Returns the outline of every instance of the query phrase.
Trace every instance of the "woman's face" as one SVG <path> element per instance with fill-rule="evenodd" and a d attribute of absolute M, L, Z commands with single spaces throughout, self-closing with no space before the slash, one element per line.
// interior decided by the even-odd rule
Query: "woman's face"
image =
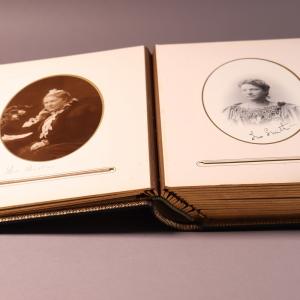
<path fill-rule="evenodd" d="M 246 83 L 241 86 L 241 91 L 243 95 L 244 95 L 246 99 L 251 100 L 251 101 L 261 99 L 265 99 L 266 95 L 266 92 L 261 88 L 257 86 L 250 84 L 246 84 Z"/>
<path fill-rule="evenodd" d="M 43 102 L 45 109 L 51 112 L 54 111 L 61 109 L 64 105 L 66 101 L 62 98 L 55 96 L 48 96 L 43 99 Z"/>

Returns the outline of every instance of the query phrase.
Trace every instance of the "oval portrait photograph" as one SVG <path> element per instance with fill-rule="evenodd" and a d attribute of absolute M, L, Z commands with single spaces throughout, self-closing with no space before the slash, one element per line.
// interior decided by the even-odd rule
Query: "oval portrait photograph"
<path fill-rule="evenodd" d="M 275 62 L 257 58 L 247 58 L 230 61 L 224 64 L 215 69 L 207 79 L 203 87 L 202 94 L 202 101 L 206 114 L 214 125 L 224 133 L 231 137 L 244 142 L 259 144 L 269 144 L 283 141 L 297 134 L 300 128 L 300 85 L 299 79 L 293 71 Z"/>
<path fill-rule="evenodd" d="M 0 130 L 2 142 L 9 151 L 16 156 L 23 159 L 33 161 L 47 161 L 63 157 L 75 151 L 84 145 L 92 136 L 100 124 L 103 108 L 102 98 L 99 91 L 92 83 L 85 79 L 77 76 L 69 75 L 59 75 L 41 79 L 26 86 L 13 97 L 2 112 Z"/>

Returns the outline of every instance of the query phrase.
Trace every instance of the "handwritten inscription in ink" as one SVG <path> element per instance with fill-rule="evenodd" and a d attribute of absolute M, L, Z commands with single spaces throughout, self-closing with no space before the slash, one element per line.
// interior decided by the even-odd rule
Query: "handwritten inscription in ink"
<path fill-rule="evenodd" d="M 2 175 L 15 175 L 23 173 L 31 173 L 44 170 L 47 170 L 51 167 L 47 166 L 39 166 L 29 165 L 21 169 L 22 168 L 18 168 L 13 165 L 8 165 L 2 173 Z"/>
<path fill-rule="evenodd" d="M 269 127 L 264 128 L 263 133 L 257 133 L 253 130 L 250 131 L 249 134 L 251 138 L 252 141 L 262 139 L 266 137 L 267 137 L 280 134 L 285 132 L 291 129 L 296 124 L 280 123 L 280 125 L 276 127 L 272 128 L 267 128 Z"/>

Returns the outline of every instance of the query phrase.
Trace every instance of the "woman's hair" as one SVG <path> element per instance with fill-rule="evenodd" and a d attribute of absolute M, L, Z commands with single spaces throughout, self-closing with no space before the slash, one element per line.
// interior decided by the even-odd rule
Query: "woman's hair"
<path fill-rule="evenodd" d="M 268 96 L 269 92 L 270 86 L 263 81 L 264 80 L 256 79 L 247 79 L 242 81 L 237 85 L 240 87 L 245 84 L 250 84 L 260 88 L 265 92 L 266 96 Z"/>
<path fill-rule="evenodd" d="M 71 101 L 72 98 L 70 93 L 64 90 L 52 89 L 45 95 L 44 99 L 45 98 L 49 97 L 47 96 L 52 96 L 63 99 L 66 102 Z"/>

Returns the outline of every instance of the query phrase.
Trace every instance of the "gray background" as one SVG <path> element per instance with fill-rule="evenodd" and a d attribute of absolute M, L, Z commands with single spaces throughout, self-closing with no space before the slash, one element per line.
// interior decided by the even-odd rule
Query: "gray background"
<path fill-rule="evenodd" d="M 298 230 L 213 233 L 181 233 L 167 232 L 150 218 L 148 213 L 141 213 L 136 224 L 132 226 L 132 217 L 125 218 L 114 216 L 116 221 L 106 218 L 107 223 L 78 219 L 49 223 L 38 222 L 29 224 L 1 227 L 0 246 L 0 283 L 1 299 L 201 299 L 299 299 L 300 253 L 300 238 Z M 160 1 L 66 1 L 6 1 L 0 0 L 0 63 L 4 63 L 124 47 L 143 44 L 151 47 L 156 43 L 192 42 L 276 38 L 299 37 L 299 1 Z M 109 221 L 113 229 L 107 229 Z M 132 233 L 126 233 L 125 226 Z M 118 234 L 118 226 L 123 227 Z M 153 230 L 148 226 L 152 222 Z"/>

